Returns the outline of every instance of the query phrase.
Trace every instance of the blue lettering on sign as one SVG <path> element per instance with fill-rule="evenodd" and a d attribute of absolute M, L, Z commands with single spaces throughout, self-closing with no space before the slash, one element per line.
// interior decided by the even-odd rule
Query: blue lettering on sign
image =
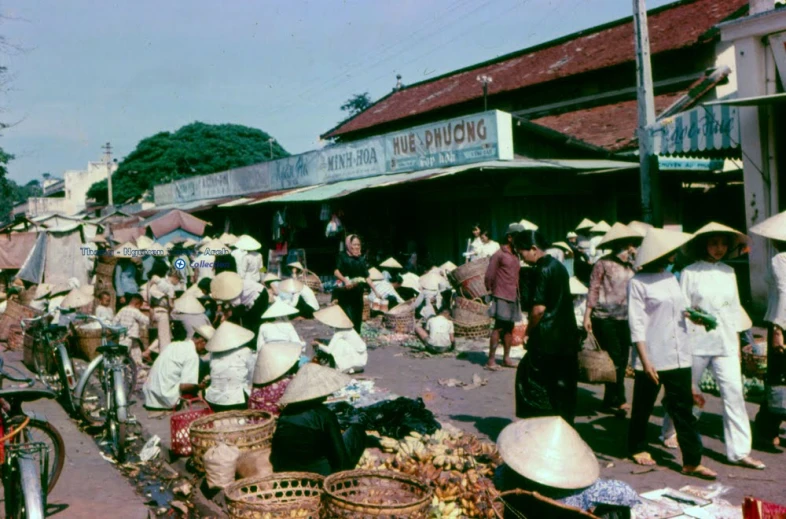
<path fill-rule="evenodd" d="M 304 156 L 299 156 L 296 161 L 290 160 L 281 160 L 275 162 L 276 168 L 274 175 L 275 180 L 288 187 L 299 185 L 300 180 L 309 176 L 309 171 Z"/>

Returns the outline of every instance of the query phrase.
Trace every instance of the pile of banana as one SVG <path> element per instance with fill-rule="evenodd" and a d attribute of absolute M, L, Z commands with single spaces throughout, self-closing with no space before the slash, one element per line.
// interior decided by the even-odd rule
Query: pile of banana
<path fill-rule="evenodd" d="M 458 432 L 452 433 L 439 430 L 432 435 L 423 436 L 415 432 L 399 441 L 385 437 L 380 438 L 382 456 L 376 456 L 367 450 L 361 459 L 358 468 L 369 470 L 392 470 L 414 476 L 432 483 L 434 487 L 434 499 L 430 519 L 452 519 L 460 517 L 493 519 L 497 516 L 492 508 L 492 500 L 497 494 L 492 482 L 494 471 L 502 462 L 494 444 L 481 440 L 475 436 Z"/>

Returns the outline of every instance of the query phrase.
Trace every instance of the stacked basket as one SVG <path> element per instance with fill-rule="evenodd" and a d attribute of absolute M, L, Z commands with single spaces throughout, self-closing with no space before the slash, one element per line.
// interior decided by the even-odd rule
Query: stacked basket
<path fill-rule="evenodd" d="M 195 466 L 200 472 L 204 471 L 203 457 L 209 449 L 221 443 L 238 448 L 241 453 L 257 450 L 270 449 L 275 428 L 275 419 L 272 414 L 257 410 L 242 410 L 217 413 L 202 417 L 192 422 L 189 431 L 192 448 L 192 458 Z"/>
<path fill-rule="evenodd" d="M 485 274 L 490 262 L 490 258 L 483 258 L 465 264 L 458 267 L 447 274 L 449 280 L 457 292 L 465 298 L 471 299 L 484 298 L 488 293 L 485 284 Z"/>
<path fill-rule="evenodd" d="M 455 298 L 453 311 L 454 327 L 454 332 L 457 337 L 463 337 L 473 339 L 477 339 L 486 338 L 490 336 L 493 321 L 488 315 L 489 306 L 484 303 L 479 299 L 472 300 L 460 296 Z"/>

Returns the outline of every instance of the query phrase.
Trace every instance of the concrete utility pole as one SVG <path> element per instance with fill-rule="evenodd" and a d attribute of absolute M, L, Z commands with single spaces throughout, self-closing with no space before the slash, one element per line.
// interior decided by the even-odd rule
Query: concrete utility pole
<path fill-rule="evenodd" d="M 107 176 L 108 198 L 108 206 L 109 208 L 113 207 L 113 199 L 112 176 L 112 158 L 111 160 L 112 149 L 111 145 L 108 141 L 102 148 L 104 151 L 104 158 L 107 169 Z"/>
<path fill-rule="evenodd" d="M 476 80 L 482 84 L 483 91 L 484 107 L 484 111 L 488 110 L 487 100 L 488 92 L 488 88 L 489 84 L 493 82 L 492 77 L 485 75 L 479 75 Z"/>
<path fill-rule="evenodd" d="M 654 98 L 647 19 L 645 0 L 633 0 L 633 14 L 636 56 L 638 115 L 638 131 L 640 162 L 640 184 L 642 217 L 645 222 L 652 223 L 653 217 L 652 171 L 653 162 L 650 136 L 647 127 L 656 122 L 654 106 Z"/>

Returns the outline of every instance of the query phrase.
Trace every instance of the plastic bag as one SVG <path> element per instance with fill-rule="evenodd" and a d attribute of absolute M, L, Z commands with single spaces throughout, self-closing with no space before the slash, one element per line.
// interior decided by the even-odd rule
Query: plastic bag
<path fill-rule="evenodd" d="M 416 400 L 402 397 L 395 400 L 384 401 L 364 408 L 356 408 L 344 402 L 335 403 L 330 406 L 336 415 L 343 430 L 353 424 L 361 424 L 368 430 L 374 430 L 385 436 L 397 439 L 403 438 L 413 431 L 425 435 L 432 434 L 441 427 L 432 412 L 428 410 L 421 399 Z"/>
<path fill-rule="evenodd" d="M 203 458 L 203 463 L 205 468 L 207 484 L 212 488 L 223 488 L 232 483 L 235 479 L 236 466 L 240 453 L 239 449 L 234 446 L 229 446 L 222 443 L 207 450 Z"/>

